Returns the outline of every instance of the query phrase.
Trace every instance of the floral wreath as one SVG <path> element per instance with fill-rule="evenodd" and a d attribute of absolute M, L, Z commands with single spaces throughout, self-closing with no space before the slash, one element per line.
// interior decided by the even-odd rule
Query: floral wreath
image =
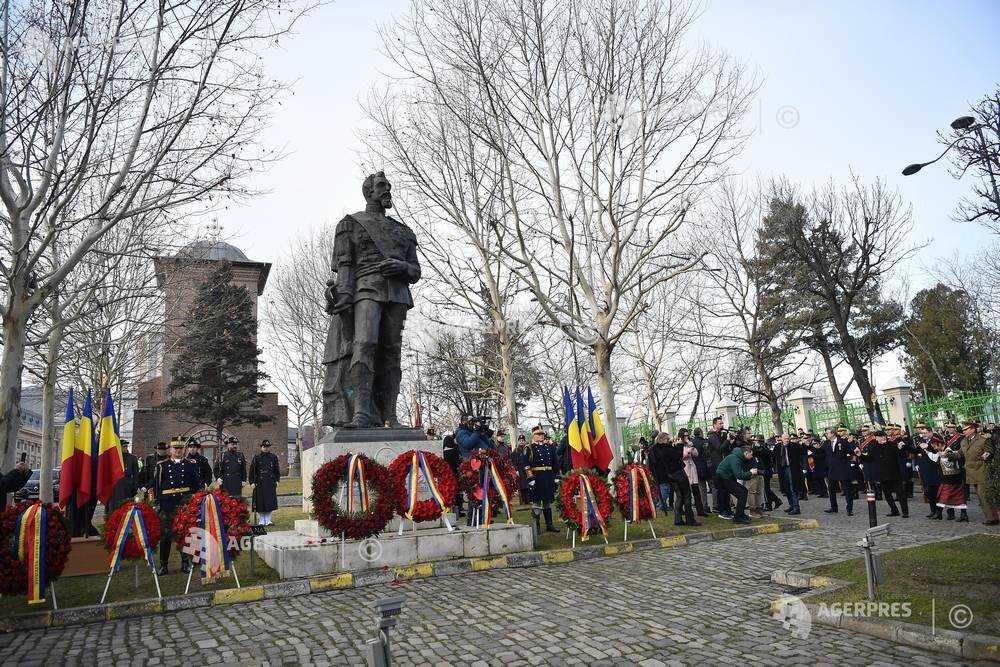
<path fill-rule="evenodd" d="M 191 528 L 198 527 L 201 507 L 202 498 L 209 494 L 214 495 L 222 513 L 225 530 L 230 543 L 230 554 L 235 555 L 239 550 L 238 546 L 242 537 L 250 532 L 249 517 L 246 500 L 234 497 L 221 489 L 215 489 L 210 491 L 205 490 L 197 492 L 191 496 L 187 502 L 177 510 L 172 525 L 174 542 L 183 550 Z"/>
<path fill-rule="evenodd" d="M 478 502 L 481 498 L 481 477 L 482 473 L 481 466 L 489 460 L 493 460 L 504 484 L 509 497 L 517 488 L 517 473 L 508 457 L 500 455 L 495 449 L 479 449 L 470 458 L 462 462 L 459 471 L 459 487 L 469 501 Z M 489 495 L 491 505 L 500 502 L 500 495 L 491 484 Z"/>
<path fill-rule="evenodd" d="M 653 480 L 651 471 L 646 465 L 632 463 L 620 469 L 614 479 L 614 485 L 617 503 L 621 514 L 626 521 L 630 520 L 629 476 L 632 469 L 636 469 L 644 472 L 650 481 L 649 490 L 652 498 L 646 495 L 645 488 L 641 481 L 641 472 L 637 490 L 640 520 L 652 519 L 654 514 L 653 504 L 660 498 L 657 484 Z"/>
<path fill-rule="evenodd" d="M 423 451 L 423 456 L 441 498 L 446 507 L 454 500 L 458 485 L 449 464 L 440 457 L 430 452 Z M 387 467 L 394 485 L 398 492 L 396 498 L 396 511 L 401 516 L 406 516 L 409 509 L 406 482 L 412 461 L 412 456 L 416 450 L 409 450 L 397 456 Z M 438 520 L 442 515 L 442 509 L 434 498 L 416 501 L 412 515 L 412 521 L 417 522 Z"/>
<path fill-rule="evenodd" d="M 313 515 L 319 523 L 336 536 L 343 534 L 352 540 L 361 540 L 379 534 L 391 520 L 395 512 L 397 488 L 388 469 L 375 461 L 362 454 L 357 457 L 362 464 L 367 490 L 376 492 L 375 501 L 369 503 L 367 510 L 349 513 L 338 502 L 334 496 L 342 482 L 346 481 L 351 454 L 343 454 L 321 466 L 313 476 L 312 491 Z M 354 488 L 352 484 L 349 491 L 353 492 Z"/>
<path fill-rule="evenodd" d="M 0 516 L 0 595 L 19 595 L 27 593 L 27 564 L 17 558 L 17 549 L 15 528 L 18 517 L 38 501 L 25 501 L 7 507 Z M 47 521 L 45 541 L 45 581 L 48 586 L 57 579 L 64 570 L 71 548 L 70 534 L 63 514 L 56 504 L 44 504 Z"/>
<path fill-rule="evenodd" d="M 567 472 L 561 479 L 557 501 L 558 509 L 565 523 L 572 529 L 577 531 L 581 530 L 581 514 L 575 498 L 578 494 L 580 485 L 580 476 L 586 476 L 597 499 L 597 508 L 606 525 L 610 523 L 612 515 L 612 499 L 607 484 L 601 480 L 598 476 L 586 469 L 578 468 Z"/>
<path fill-rule="evenodd" d="M 117 546 L 118 533 L 121 527 L 121 523 L 134 504 L 139 508 L 150 546 L 155 546 L 160 540 L 162 528 L 159 516 L 154 508 L 144 502 L 126 502 L 115 510 L 107 519 L 104 528 L 104 541 L 108 551 L 114 551 Z M 144 559 L 146 555 L 133 531 L 129 536 L 122 554 L 123 559 Z"/>

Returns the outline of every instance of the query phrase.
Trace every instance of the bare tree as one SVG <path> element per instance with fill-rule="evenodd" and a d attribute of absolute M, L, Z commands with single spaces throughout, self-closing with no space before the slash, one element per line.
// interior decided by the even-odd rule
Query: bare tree
<path fill-rule="evenodd" d="M 644 307 L 649 291 L 698 265 L 701 258 L 677 240 L 691 202 L 744 143 L 740 124 L 754 91 L 740 67 L 709 49 L 693 49 L 686 39 L 697 14 L 689 4 L 636 0 L 597 3 L 581 0 L 533 0 L 515 4 L 417 0 L 411 13 L 385 35 L 386 50 L 406 76 L 435 92 L 432 98 L 488 150 L 492 159 L 482 166 L 496 169 L 502 187 L 504 216 L 495 222 L 513 230 L 512 244 L 501 248 L 508 263 L 529 288 L 548 322 L 595 356 L 598 386 L 608 423 L 616 422 L 612 359 L 616 346 Z M 621 463 L 617 430 L 611 429 L 615 469 Z"/>
<path fill-rule="evenodd" d="M 972 106 L 973 122 L 971 126 L 955 128 L 950 135 L 943 135 L 939 138 L 943 144 L 954 145 L 954 152 L 952 174 L 958 179 L 970 172 L 975 180 L 972 196 L 963 200 L 955 212 L 956 219 L 963 222 L 980 222 L 996 234 L 1000 234 L 1000 87 Z"/>
<path fill-rule="evenodd" d="M 329 274 L 334 242 L 334 227 L 322 224 L 297 236 L 277 262 L 268 288 L 263 320 L 266 343 L 264 347 L 268 366 L 272 369 L 271 380 L 288 402 L 300 431 L 304 425 L 312 423 L 316 439 L 321 435 L 322 417 L 323 363 L 329 318 L 325 313 L 325 283 L 322 277 Z"/>
<path fill-rule="evenodd" d="M 269 0 L 184 0 L 171 4 L 121 0 L 71 1 L 62 3 L 4 3 L 0 8 L 0 203 L 0 274 L 4 347 L 0 373 L 0 454 L 7 465 L 13 460 L 28 322 L 45 300 L 58 292 L 69 274 L 94 252 L 97 243 L 122 222 L 160 212 L 163 219 L 216 205 L 212 197 L 244 195 L 243 177 L 272 154 L 254 145 L 280 84 L 264 77 L 261 65 L 264 47 L 278 39 L 304 10 L 299 4 Z M 56 242 L 65 256 L 61 265 L 45 267 L 41 261 Z"/>

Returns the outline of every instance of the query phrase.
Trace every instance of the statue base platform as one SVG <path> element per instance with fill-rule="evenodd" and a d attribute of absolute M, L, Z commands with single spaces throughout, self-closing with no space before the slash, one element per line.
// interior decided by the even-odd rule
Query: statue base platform
<path fill-rule="evenodd" d="M 302 505 L 304 511 L 311 512 L 312 479 L 318 469 L 325 463 L 347 453 L 363 454 L 384 466 L 388 466 L 396 456 L 404 452 L 415 449 L 425 450 L 442 457 L 442 442 L 438 440 L 427 440 L 419 428 L 375 428 L 371 429 L 337 429 L 326 435 L 314 446 L 301 455 Z M 426 522 L 427 527 L 440 527 L 440 522 Z"/>
<path fill-rule="evenodd" d="M 526 525 L 497 523 L 485 528 L 470 528 L 463 525 L 450 532 L 445 528 L 435 528 L 412 530 L 408 521 L 402 535 L 394 531 L 361 541 L 348 540 L 342 543 L 339 537 L 322 537 L 322 532 L 329 533 L 320 527 L 314 536 L 295 531 L 279 531 L 255 539 L 255 549 L 268 565 L 277 571 L 283 580 L 337 572 L 353 572 L 385 567 L 404 567 L 416 564 L 463 558 L 476 558 L 528 551 L 532 550 L 532 528 Z M 296 521 L 296 528 L 302 523 L 305 530 L 314 530 L 306 524 L 316 522 Z"/>

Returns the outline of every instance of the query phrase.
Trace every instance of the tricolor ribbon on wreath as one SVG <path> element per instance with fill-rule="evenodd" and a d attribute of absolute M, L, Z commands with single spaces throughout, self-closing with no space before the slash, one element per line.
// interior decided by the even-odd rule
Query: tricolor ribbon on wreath
<path fill-rule="evenodd" d="M 412 521 L 418 497 L 418 485 L 420 473 L 426 480 L 433 499 L 443 513 L 447 509 L 442 497 L 437 488 L 422 451 L 415 451 L 412 455 L 410 468 L 407 474 L 406 483 L 408 498 L 406 517 Z"/>
<path fill-rule="evenodd" d="M 139 505 L 133 503 L 127 514 L 123 519 L 117 533 L 114 548 L 111 555 L 110 568 L 112 572 L 118 572 L 122 562 L 126 545 L 131 534 L 134 534 L 143 552 L 146 563 L 151 569 L 155 569 L 152 547 L 149 540 L 147 531 Z"/>
<path fill-rule="evenodd" d="M 579 492 L 579 507 L 581 518 L 581 531 L 582 541 L 588 541 L 590 531 L 594 525 L 599 526 L 604 536 L 607 537 L 607 528 L 604 519 L 601 515 L 599 510 L 594 492 L 591 486 L 589 478 L 582 473 L 579 477 L 580 481 Z"/>
<path fill-rule="evenodd" d="M 360 500 L 360 511 L 367 513 L 369 510 L 369 497 L 363 461 L 360 454 L 352 454 L 349 460 L 347 470 L 347 511 L 350 515 L 356 512 L 355 503 L 354 485 L 356 480 L 358 490 L 358 496 Z"/>
<path fill-rule="evenodd" d="M 29 507 L 17 518 L 15 526 L 15 534 L 17 541 L 17 559 L 27 564 L 27 581 L 28 603 L 33 604 L 44 602 L 46 584 L 45 575 L 47 520 L 47 511 L 41 503 L 35 503 Z"/>
<path fill-rule="evenodd" d="M 495 487 L 502 506 L 506 514 L 508 524 L 512 524 L 513 520 L 507 491 L 493 460 L 489 458 L 481 467 L 482 511 L 483 525 L 490 526 L 492 518 L 492 509 L 489 494 L 490 486 Z"/>
<path fill-rule="evenodd" d="M 641 484 L 646 496 L 649 501 L 652 514 L 652 518 L 656 519 L 656 511 L 652 496 L 650 483 L 647 472 L 644 468 L 636 466 L 630 469 L 628 474 L 630 522 L 637 523 L 641 521 L 640 500 L 639 492 Z"/>
<path fill-rule="evenodd" d="M 206 493 L 201 500 L 200 513 L 200 526 L 203 530 L 202 551 L 199 557 L 201 575 L 203 579 L 211 579 L 231 569 L 232 561 L 228 547 L 228 537 L 221 509 L 214 494 Z"/>

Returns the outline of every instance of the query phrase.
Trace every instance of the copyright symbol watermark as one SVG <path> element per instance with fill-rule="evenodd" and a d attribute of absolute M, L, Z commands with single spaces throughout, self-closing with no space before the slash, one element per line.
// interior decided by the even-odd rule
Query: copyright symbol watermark
<path fill-rule="evenodd" d="M 358 543 L 358 553 L 362 560 L 368 563 L 372 563 L 377 561 L 381 558 L 382 552 L 382 547 L 381 542 L 376 538 L 370 537 Z"/>
<path fill-rule="evenodd" d="M 784 129 L 791 129 L 797 126 L 800 120 L 800 113 L 796 107 L 789 105 L 783 105 L 777 110 L 775 118 L 778 126 Z"/>
<path fill-rule="evenodd" d="M 972 610 L 966 605 L 962 604 L 957 604 L 952 606 L 948 613 L 948 619 L 953 628 L 960 630 L 964 629 L 970 626 L 974 618 Z"/>

